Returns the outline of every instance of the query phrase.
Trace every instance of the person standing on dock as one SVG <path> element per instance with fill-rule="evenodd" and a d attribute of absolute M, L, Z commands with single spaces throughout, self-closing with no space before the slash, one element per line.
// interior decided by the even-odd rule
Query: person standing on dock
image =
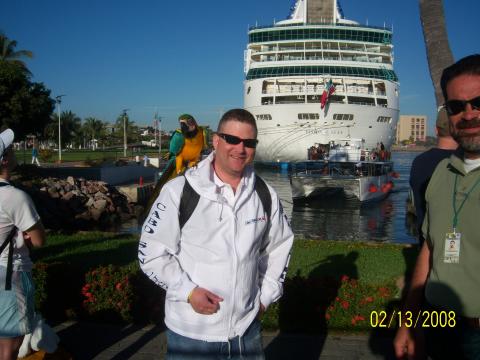
<path fill-rule="evenodd" d="M 444 70 L 441 79 L 441 86 L 445 101 L 445 108 L 449 117 L 449 127 L 451 135 L 459 145 L 458 151 L 438 164 L 431 178 L 425 195 L 426 203 L 426 212 L 422 229 L 425 239 L 419 254 L 402 314 L 410 311 L 413 319 L 411 324 L 406 316 L 401 319 L 400 327 L 394 341 L 395 353 L 398 358 L 420 358 L 424 348 L 431 359 L 480 359 L 480 273 L 478 269 L 480 254 L 480 224 L 479 220 L 480 202 L 480 53 L 462 59 Z M 441 324 L 434 319 L 443 319 Z"/>
<path fill-rule="evenodd" d="M 450 134 L 448 116 L 446 110 L 442 106 L 437 115 L 436 126 L 437 146 L 417 156 L 412 163 L 409 182 L 413 193 L 413 202 L 415 207 L 416 221 L 420 248 L 425 239 L 422 233 L 421 228 L 423 223 L 425 211 L 425 193 L 431 177 L 435 169 L 439 162 L 453 154 L 458 145 Z"/>
<path fill-rule="evenodd" d="M 15 136 L 12 130 L 8 129 L 0 133 L 0 254 L 0 359 L 7 360 L 16 359 L 25 334 L 33 333 L 34 327 L 34 287 L 31 273 L 32 265 L 29 255 L 29 249 L 43 245 L 45 238 L 45 232 L 39 216 L 30 197 L 24 192 L 12 186 L 9 182 L 11 172 L 16 165 L 15 155 L 11 145 Z"/>
<path fill-rule="evenodd" d="M 214 151 L 196 166 L 187 170 L 184 176 L 179 176 L 164 185 L 145 222 L 139 245 L 139 260 L 141 268 L 151 280 L 166 290 L 165 313 L 165 322 L 167 326 L 167 359 L 225 359 L 229 358 L 264 359 L 261 338 L 259 317 L 269 305 L 280 298 L 293 239 L 293 234 L 276 192 L 255 173 L 252 165 L 258 140 L 256 121 L 252 114 L 242 109 L 233 109 L 223 114 L 213 139 Z M 184 205 L 190 208 L 188 217 Z"/>

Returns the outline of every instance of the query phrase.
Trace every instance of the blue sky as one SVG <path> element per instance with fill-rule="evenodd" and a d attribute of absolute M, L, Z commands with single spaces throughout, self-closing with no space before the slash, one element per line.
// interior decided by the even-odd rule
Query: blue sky
<path fill-rule="evenodd" d="M 53 96 L 65 94 L 61 110 L 71 110 L 82 118 L 93 116 L 112 123 L 123 109 L 129 109 L 130 118 L 140 125 L 151 124 L 156 108 L 162 119 L 162 129 L 170 130 L 176 128 L 178 115 L 187 112 L 195 116 L 200 123 L 215 127 L 221 113 L 231 108 L 243 106 L 243 53 L 247 43 L 247 30 L 249 25 L 267 25 L 287 17 L 293 0 L 196 1 L 192 0 L 167 1 L 163 0 L 2 0 L 0 7 L 0 29 L 10 38 L 18 41 L 18 48 L 34 51 L 35 58 L 27 62 L 35 81 L 42 82 L 51 90 Z M 432 125 L 435 114 L 435 102 L 428 70 L 418 10 L 418 0 L 343 0 L 341 4 L 347 18 L 376 26 L 393 26 L 394 35 L 395 69 L 400 80 L 400 96 L 401 114 L 426 114 Z M 478 15 L 480 11 L 480 1 L 466 0 L 444 0 L 449 40 L 455 59 L 480 51 L 478 37 Z"/>

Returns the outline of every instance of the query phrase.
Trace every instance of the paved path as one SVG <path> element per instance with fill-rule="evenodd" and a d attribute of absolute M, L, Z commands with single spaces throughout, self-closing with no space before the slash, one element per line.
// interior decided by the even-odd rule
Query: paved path
<path fill-rule="evenodd" d="M 166 349 L 164 328 L 156 326 L 139 327 L 132 325 L 121 327 L 111 325 L 69 322 L 58 325 L 54 328 L 60 336 L 62 345 L 72 355 L 75 360 L 105 359 L 119 360 L 126 359 L 141 360 L 164 359 Z M 391 345 L 392 341 L 391 337 L 386 337 L 366 335 L 337 335 L 330 334 L 326 336 L 301 335 L 283 335 L 276 333 L 266 333 L 262 335 L 267 360 L 284 360 L 349 359 L 392 359 L 393 355 Z"/>

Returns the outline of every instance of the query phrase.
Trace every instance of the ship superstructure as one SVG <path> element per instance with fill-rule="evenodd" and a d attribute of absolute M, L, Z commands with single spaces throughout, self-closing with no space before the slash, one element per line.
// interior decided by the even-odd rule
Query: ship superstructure
<path fill-rule="evenodd" d="M 259 145 L 257 149 L 256 160 L 264 162 L 286 162 L 307 160 L 308 149 L 316 144 L 328 144 L 337 139 L 354 138 L 363 139 L 365 149 L 374 149 L 382 142 L 388 149 L 393 142 L 399 114 L 399 83 L 393 68 L 392 30 L 385 27 L 364 26 L 344 18 L 339 3 L 335 0 L 297 0 L 288 19 L 267 27 L 254 26 L 248 32 L 249 39 L 245 57 L 244 105 L 257 119 Z"/>

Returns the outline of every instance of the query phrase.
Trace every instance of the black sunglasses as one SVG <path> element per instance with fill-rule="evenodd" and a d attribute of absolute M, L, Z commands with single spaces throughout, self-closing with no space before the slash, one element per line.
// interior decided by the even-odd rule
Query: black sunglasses
<path fill-rule="evenodd" d="M 473 110 L 480 110 L 480 96 L 469 100 L 449 100 L 445 103 L 445 107 L 448 114 L 451 115 L 456 115 L 464 111 L 467 104 L 471 105 Z"/>
<path fill-rule="evenodd" d="M 218 136 L 225 140 L 228 144 L 235 145 L 239 144 L 239 143 L 243 142 L 244 146 L 250 148 L 256 148 L 258 141 L 257 139 L 243 139 L 239 137 L 227 134 L 221 133 L 217 133 Z"/>

